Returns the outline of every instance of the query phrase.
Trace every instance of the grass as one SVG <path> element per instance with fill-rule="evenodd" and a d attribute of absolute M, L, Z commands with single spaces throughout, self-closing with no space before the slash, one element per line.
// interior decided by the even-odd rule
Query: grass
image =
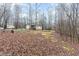
<path fill-rule="evenodd" d="M 70 46 L 67 42 L 62 41 L 62 48 L 63 48 L 68 51 L 71 52 L 75 52 L 75 49 Z"/>
<path fill-rule="evenodd" d="M 15 29 L 15 31 L 19 32 L 23 32 L 27 30 L 25 29 Z"/>

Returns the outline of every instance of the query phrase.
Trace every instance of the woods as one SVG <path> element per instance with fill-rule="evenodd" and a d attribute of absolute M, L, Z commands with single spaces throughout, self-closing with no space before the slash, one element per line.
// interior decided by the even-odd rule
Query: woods
<path fill-rule="evenodd" d="M 43 8 L 41 8 L 42 4 L 38 3 L 31 4 L 31 3 L 24 4 L 20 4 L 16 3 L 18 4 L 5 3 L 1 3 L 0 6 L 0 26 L 4 28 L 5 29 L 9 28 L 6 26 L 11 26 L 16 29 L 26 28 L 24 29 L 26 29 L 29 24 L 29 27 L 28 28 L 34 29 L 34 30 L 39 27 L 43 29 L 41 30 L 51 30 L 55 29 L 53 30 L 57 32 L 62 36 L 63 34 L 66 38 L 67 41 L 67 37 L 71 37 L 71 39 L 70 39 L 72 42 L 77 41 L 75 42 L 79 42 L 79 31 L 78 33 L 79 29 L 79 25 L 78 22 L 79 24 L 78 18 L 79 20 L 79 4 L 77 3 L 66 4 L 64 3 L 58 4 L 53 8 L 52 4 L 50 4 L 50 6 L 46 8 L 46 10 Z"/>
<path fill-rule="evenodd" d="M 76 4 L 59 4 L 57 9 L 56 7 L 56 14 L 57 12 L 56 17 L 57 15 L 56 22 L 56 31 L 57 31 L 61 34 L 59 35 L 63 35 L 71 37 L 71 41 L 74 42 L 74 41 L 79 42 L 79 32 L 78 31 L 79 27 L 78 29 L 79 23 L 78 25 L 79 21 L 78 18 L 79 20 L 79 4 L 75 3 Z"/>
<path fill-rule="evenodd" d="M 0 3 L 0 55 L 24 55 L 22 56 L 31 55 L 45 56 L 50 55 L 65 55 L 63 56 L 70 55 L 68 56 L 73 55 L 79 55 L 79 47 L 78 49 L 79 45 L 79 3 Z"/>
<path fill-rule="evenodd" d="M 4 3 L 2 3 L 0 4 L 1 8 L 0 6 L 1 11 L 0 9 L 1 13 L 0 17 L 1 23 L 0 21 L 2 28 L 3 26 L 5 30 L 6 29 L 8 24 L 9 25 L 15 26 L 16 30 L 18 28 L 24 28 L 28 25 L 32 26 L 30 25 L 38 26 L 42 26 L 42 29 L 44 26 L 44 29 L 47 29 L 47 26 L 49 25 L 50 28 L 51 26 L 53 25 L 49 23 L 51 22 L 52 20 L 52 14 L 47 16 L 45 11 L 39 7 L 41 7 L 41 4 L 36 4 L 38 3 L 32 4 L 29 3 L 25 4 L 20 4 L 16 3 L 18 4 Z M 47 19 L 50 19 L 50 21 L 48 22 L 49 24 L 48 24 L 47 24 Z M 48 13 L 50 14 L 52 12 L 49 11 Z M 21 6 L 24 5 L 24 7 Z M 22 10 L 25 9 L 27 10 Z"/>

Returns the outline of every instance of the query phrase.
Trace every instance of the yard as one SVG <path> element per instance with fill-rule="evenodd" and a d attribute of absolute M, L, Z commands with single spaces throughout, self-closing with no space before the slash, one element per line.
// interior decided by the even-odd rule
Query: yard
<path fill-rule="evenodd" d="M 37 56 L 51 55 L 49 56 L 53 55 L 51 56 L 56 55 L 56 56 L 59 55 L 57 56 L 62 55 L 60 56 L 65 55 L 78 55 L 78 51 L 76 47 L 78 47 L 78 45 L 75 45 L 77 46 L 70 44 L 72 43 L 65 42 L 61 40 L 60 36 L 53 31 L 43 30 L 45 31 L 37 30 L 39 31 L 35 30 L 37 31 L 31 30 L 26 31 L 28 30 L 15 30 L 14 33 L 11 33 L 9 30 L 4 32 L 0 31 L 0 55 L 17 55 L 15 56 L 20 55 L 26 56 L 33 55 L 31 56 L 36 55 L 34 56 L 38 55 Z"/>

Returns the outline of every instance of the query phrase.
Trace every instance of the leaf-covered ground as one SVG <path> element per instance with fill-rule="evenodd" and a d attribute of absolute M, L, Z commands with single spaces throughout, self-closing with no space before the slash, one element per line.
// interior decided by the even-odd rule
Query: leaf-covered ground
<path fill-rule="evenodd" d="M 65 56 L 78 55 L 78 48 L 77 50 L 78 44 L 75 48 L 75 44 L 74 46 L 71 44 L 67 42 L 62 41 L 60 37 L 61 36 L 59 36 L 53 31 L 32 31 L 34 30 L 26 31 L 27 30 L 22 31 L 18 30 L 20 31 L 16 31 L 13 33 L 9 32 L 11 31 L 6 31 L 4 32 L 0 31 L 0 55 L 11 55 L 11 56 L 15 55 L 15 56 L 19 55 L 23 56 L 21 55 L 26 56 L 31 56 L 29 55 L 36 56 L 55 56 L 53 55 L 58 56 L 63 56 L 64 55 Z"/>

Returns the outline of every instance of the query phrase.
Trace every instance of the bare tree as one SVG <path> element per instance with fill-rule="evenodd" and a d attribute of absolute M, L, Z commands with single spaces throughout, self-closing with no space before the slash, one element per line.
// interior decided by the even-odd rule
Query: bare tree
<path fill-rule="evenodd" d="M 51 17 L 53 17 L 52 12 L 53 11 L 49 9 L 48 12 L 48 29 L 51 30 L 53 26 L 52 27 L 52 22 L 53 18 Z"/>
<path fill-rule="evenodd" d="M 5 5 L 1 3 L 0 6 L 0 26 L 2 26 L 2 18 L 4 14 L 4 9 L 3 11 L 4 6 Z"/>
<path fill-rule="evenodd" d="M 37 20 L 38 16 L 38 10 L 40 6 L 40 4 L 35 3 L 35 25 L 38 25 L 38 18 Z"/>
<path fill-rule="evenodd" d="M 7 28 L 7 24 L 10 16 L 10 10 L 11 12 L 10 7 L 11 7 L 10 4 L 6 3 L 4 5 L 4 10 L 3 21 L 3 26 L 5 30 Z"/>
<path fill-rule="evenodd" d="M 15 4 L 14 8 L 15 12 L 15 20 L 14 25 L 16 29 L 19 28 L 19 24 L 20 16 L 20 8 L 19 4 Z"/>
<path fill-rule="evenodd" d="M 28 4 L 29 8 L 29 25 L 32 25 L 33 21 L 32 23 L 33 20 L 32 19 L 32 12 L 33 14 L 32 9 L 32 4 L 30 3 Z"/>
<path fill-rule="evenodd" d="M 58 14 L 57 18 L 58 16 L 57 20 L 58 18 L 57 23 L 58 23 L 57 27 L 60 34 L 65 34 L 63 35 L 69 36 L 73 39 L 71 39 L 72 42 L 77 41 L 75 38 L 77 38 L 78 40 L 79 42 L 79 39 L 78 36 L 79 38 L 78 33 L 78 29 L 77 31 L 78 27 L 78 20 L 79 16 L 78 18 L 79 10 L 79 4 L 59 4 L 57 14 L 58 12 Z"/>
<path fill-rule="evenodd" d="M 40 25 L 42 26 L 42 30 L 46 30 L 47 29 L 47 25 L 46 20 L 47 20 L 45 15 L 44 10 L 40 17 L 39 24 Z"/>

